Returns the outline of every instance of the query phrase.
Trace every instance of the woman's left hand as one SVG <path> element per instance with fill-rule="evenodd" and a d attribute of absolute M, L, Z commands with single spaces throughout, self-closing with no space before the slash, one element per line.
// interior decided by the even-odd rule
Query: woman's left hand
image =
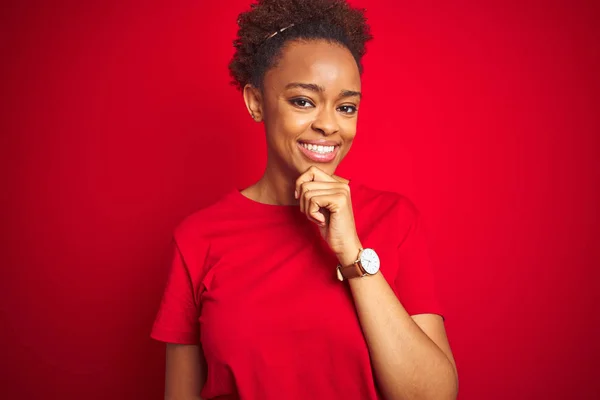
<path fill-rule="evenodd" d="M 307 218 L 319 226 L 320 233 L 331 249 L 339 258 L 352 257 L 356 256 L 361 245 L 356 230 L 348 181 L 339 177 L 329 175 L 317 167 L 312 166 L 296 180 L 296 197 L 300 203 L 300 208 Z"/>

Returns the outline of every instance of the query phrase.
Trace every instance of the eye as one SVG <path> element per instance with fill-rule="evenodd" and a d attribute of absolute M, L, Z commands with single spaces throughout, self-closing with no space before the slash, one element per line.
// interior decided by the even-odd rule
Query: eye
<path fill-rule="evenodd" d="M 343 113 L 349 115 L 354 115 L 358 111 L 356 106 L 350 105 L 343 105 L 337 108 Z"/>
<path fill-rule="evenodd" d="M 300 108 L 308 108 L 312 106 L 314 106 L 310 101 L 304 98 L 298 98 L 294 99 L 291 99 L 289 102 L 293 105 Z"/>

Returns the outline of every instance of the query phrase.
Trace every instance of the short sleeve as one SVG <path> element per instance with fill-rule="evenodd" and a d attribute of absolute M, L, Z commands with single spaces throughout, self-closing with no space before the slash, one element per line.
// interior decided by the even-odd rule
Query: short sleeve
<path fill-rule="evenodd" d="M 194 287 L 189 271 L 177 242 L 173 240 L 171 263 L 167 281 L 160 306 L 150 336 L 154 339 L 168 343 L 185 344 L 199 344 L 199 310 L 195 300 Z"/>
<path fill-rule="evenodd" d="M 440 315 L 445 320 L 444 314 L 438 297 L 435 278 L 430 256 L 428 251 L 422 218 L 416 208 L 410 203 L 404 203 L 404 207 L 399 211 L 401 220 L 405 222 L 401 225 L 405 225 L 408 220 L 408 231 L 403 235 L 397 248 L 397 253 L 399 265 L 397 274 L 394 280 L 394 289 L 400 301 L 409 315 L 431 313 Z"/>

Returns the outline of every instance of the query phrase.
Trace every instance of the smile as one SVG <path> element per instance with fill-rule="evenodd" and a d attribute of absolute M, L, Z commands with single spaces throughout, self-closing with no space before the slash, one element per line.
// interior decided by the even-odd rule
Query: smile
<path fill-rule="evenodd" d="M 302 146 L 310 151 L 315 152 L 321 154 L 327 154 L 333 152 L 335 148 L 335 146 L 325 146 L 309 144 L 304 143 L 300 143 Z"/>
<path fill-rule="evenodd" d="M 333 160 L 336 156 L 340 146 L 338 145 L 322 145 L 310 144 L 298 142 L 298 146 L 301 151 L 306 157 L 312 161 L 317 162 L 329 162 Z"/>

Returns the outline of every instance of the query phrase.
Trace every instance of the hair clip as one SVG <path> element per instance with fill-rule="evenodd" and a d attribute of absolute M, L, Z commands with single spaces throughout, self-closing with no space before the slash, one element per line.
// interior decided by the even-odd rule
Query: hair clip
<path fill-rule="evenodd" d="M 293 27 L 296 24 L 290 24 L 290 25 L 280 29 L 277 31 L 276 31 L 265 38 L 264 41 L 266 41 L 270 39 L 276 35 L 284 31 L 289 28 Z"/>

